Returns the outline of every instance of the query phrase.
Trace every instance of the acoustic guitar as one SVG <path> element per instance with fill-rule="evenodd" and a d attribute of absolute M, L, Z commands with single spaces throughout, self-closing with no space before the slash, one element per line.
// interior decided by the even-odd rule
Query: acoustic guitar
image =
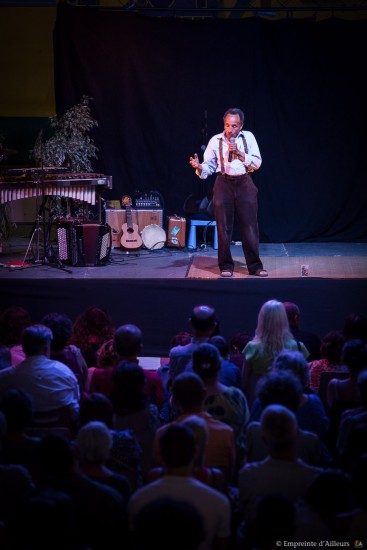
<path fill-rule="evenodd" d="M 127 250 L 135 250 L 139 249 L 142 245 L 142 239 L 139 233 L 137 224 L 133 223 L 132 218 L 132 201 L 130 196 L 126 195 L 122 198 L 122 205 L 125 206 L 126 212 L 126 222 L 122 226 L 122 234 L 120 242 L 122 247 Z"/>

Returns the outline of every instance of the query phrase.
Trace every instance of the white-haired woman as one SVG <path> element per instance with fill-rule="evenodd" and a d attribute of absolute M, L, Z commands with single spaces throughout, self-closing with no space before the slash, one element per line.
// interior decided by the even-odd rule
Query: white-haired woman
<path fill-rule="evenodd" d="M 273 299 L 264 303 L 261 308 L 258 315 L 257 325 L 254 338 L 248 342 L 242 352 L 245 357 L 248 371 L 248 377 L 246 387 L 246 393 L 251 407 L 255 394 L 255 390 L 258 380 L 270 370 L 273 363 L 278 354 L 285 349 L 293 351 L 300 351 L 307 360 L 309 353 L 306 347 L 302 342 L 295 340 L 290 330 L 286 311 L 283 302 Z"/>

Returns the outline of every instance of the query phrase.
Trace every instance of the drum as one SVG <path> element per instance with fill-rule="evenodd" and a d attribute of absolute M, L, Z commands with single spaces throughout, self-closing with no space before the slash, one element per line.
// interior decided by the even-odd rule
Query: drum
<path fill-rule="evenodd" d="M 166 240 L 166 233 L 164 229 L 158 225 L 154 224 L 150 224 L 145 226 L 141 234 L 143 244 L 147 249 L 151 250 L 155 250 L 164 247 Z"/>

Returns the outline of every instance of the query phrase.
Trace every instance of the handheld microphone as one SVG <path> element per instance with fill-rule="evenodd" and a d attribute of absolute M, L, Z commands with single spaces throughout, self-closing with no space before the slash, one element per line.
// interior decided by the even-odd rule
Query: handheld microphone
<path fill-rule="evenodd" d="M 233 155 L 232 151 L 230 151 L 228 157 L 228 162 L 232 162 L 232 153 Z M 235 138 L 233 137 L 231 137 L 230 140 L 231 143 L 234 143 L 235 142 Z"/>

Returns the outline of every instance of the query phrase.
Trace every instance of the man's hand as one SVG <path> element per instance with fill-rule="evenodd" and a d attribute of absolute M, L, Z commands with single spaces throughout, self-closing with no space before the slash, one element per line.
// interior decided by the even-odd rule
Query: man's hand
<path fill-rule="evenodd" d="M 194 156 L 189 158 L 189 162 L 192 167 L 196 170 L 200 170 L 202 169 L 201 165 L 199 161 L 198 155 L 195 152 Z"/>

